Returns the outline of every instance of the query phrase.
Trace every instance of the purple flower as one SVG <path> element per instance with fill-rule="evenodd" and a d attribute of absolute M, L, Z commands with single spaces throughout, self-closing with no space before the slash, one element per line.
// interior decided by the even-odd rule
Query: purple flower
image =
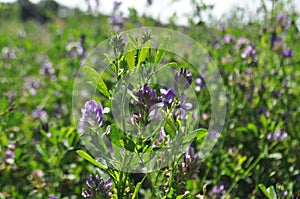
<path fill-rule="evenodd" d="M 115 31 L 119 31 L 121 28 L 124 22 L 122 16 L 121 18 L 121 13 L 119 12 L 118 11 L 121 4 L 121 2 L 118 2 L 114 1 L 113 4 L 113 10 L 112 14 L 108 20 L 108 22 L 112 25 L 115 30 Z"/>
<path fill-rule="evenodd" d="M 286 190 L 281 193 L 281 197 L 287 196 L 288 195 L 288 191 Z"/>
<path fill-rule="evenodd" d="M 10 144 L 7 146 L 8 148 L 5 153 L 5 160 L 8 164 L 12 164 L 14 163 L 15 153 L 14 151 L 16 147 L 16 142 L 15 142 L 11 144 Z"/>
<path fill-rule="evenodd" d="M 262 107 L 261 106 L 258 110 L 258 115 L 260 115 L 258 116 L 263 115 L 267 118 L 269 118 L 270 114 L 268 110 L 266 108 Z"/>
<path fill-rule="evenodd" d="M 42 66 L 40 70 L 40 75 L 50 75 L 48 76 L 54 75 L 54 71 L 52 62 L 48 61 L 45 61 L 42 65 Z"/>
<path fill-rule="evenodd" d="M 295 52 L 290 49 L 287 49 L 282 51 L 282 56 L 285 57 L 293 57 L 295 54 Z"/>
<path fill-rule="evenodd" d="M 37 92 L 37 88 L 38 89 L 44 85 L 38 80 L 33 78 L 30 78 L 25 82 L 24 86 L 29 92 L 31 96 L 35 96 Z"/>
<path fill-rule="evenodd" d="M 188 147 L 186 150 L 184 156 L 183 154 L 182 162 L 179 166 L 179 170 L 187 177 L 189 178 L 193 178 L 196 173 L 197 175 L 198 170 L 200 166 L 199 158 L 195 151 L 193 147 Z"/>
<path fill-rule="evenodd" d="M 15 158 L 15 154 L 13 150 L 9 149 L 5 152 L 5 159 L 14 159 Z"/>
<path fill-rule="evenodd" d="M 43 120 L 46 118 L 47 118 L 47 112 L 45 110 L 41 109 L 35 109 L 32 113 L 33 118 L 39 118 Z"/>
<path fill-rule="evenodd" d="M 5 48 L 2 48 L 2 58 L 5 59 L 13 60 L 16 59 L 15 51 L 12 49 L 7 47 L 3 47 Z"/>
<path fill-rule="evenodd" d="M 88 189 L 87 190 L 83 188 L 82 189 L 82 196 L 85 198 L 104 198 L 106 199 L 111 198 L 112 194 L 110 192 L 111 186 L 112 188 L 112 183 L 110 178 L 105 181 L 97 175 L 95 176 L 95 180 L 92 175 L 90 175 L 87 180 L 86 183 L 88 187 Z"/>
<path fill-rule="evenodd" d="M 250 43 L 250 40 L 248 38 L 242 37 L 240 38 L 238 38 L 236 42 L 238 48 L 239 48 L 246 45 Z"/>
<path fill-rule="evenodd" d="M 225 44 L 229 44 L 234 42 L 235 40 L 234 36 L 230 34 L 226 34 L 224 37 L 223 41 Z"/>
<path fill-rule="evenodd" d="M 258 60 L 257 60 L 255 47 L 254 44 L 251 44 L 247 47 L 246 47 L 241 56 L 244 59 L 250 58 L 251 60 L 250 64 L 256 64 Z"/>
<path fill-rule="evenodd" d="M 123 2 L 119 2 L 115 1 L 113 3 L 113 11 L 114 11 L 118 10 L 120 6 L 122 3 Z"/>
<path fill-rule="evenodd" d="M 217 185 L 212 188 L 212 193 L 219 195 L 221 195 L 225 189 L 225 187 L 222 183 L 221 185 Z"/>
<path fill-rule="evenodd" d="M 210 139 L 215 139 L 219 138 L 221 134 L 219 133 L 221 132 L 216 131 L 212 131 L 208 133 L 207 138 Z"/>
<path fill-rule="evenodd" d="M 287 19 L 287 16 L 285 14 L 281 13 L 277 15 L 277 22 L 279 22 L 283 21 Z"/>
<path fill-rule="evenodd" d="M 160 93 L 163 95 L 162 102 L 166 105 L 171 105 L 173 102 L 176 95 L 175 96 L 175 92 L 174 89 L 170 88 L 168 90 L 162 89 L 160 89 Z"/>
<path fill-rule="evenodd" d="M 90 100 L 86 102 L 84 107 L 85 108 L 81 109 L 82 115 L 79 122 L 79 132 L 84 132 L 84 131 L 86 127 L 93 128 L 102 127 L 104 120 L 103 115 L 108 113 L 111 110 L 107 107 L 103 108 L 101 103 L 100 102 L 98 103 L 94 100 Z"/>
<path fill-rule="evenodd" d="M 175 112 L 175 116 L 179 117 L 182 120 L 186 120 L 187 118 L 187 116 L 186 111 L 191 109 L 193 107 L 191 103 L 186 103 L 186 96 L 183 92 L 182 94 L 182 98 L 180 102 L 179 103 L 179 107 Z"/>
<path fill-rule="evenodd" d="M 293 194 L 292 199 L 300 199 L 300 194 L 296 194 L 298 195 L 294 195 Z"/>
<path fill-rule="evenodd" d="M 79 56 L 81 58 L 83 58 L 85 56 L 85 52 L 84 43 L 86 35 L 82 34 L 79 39 L 78 41 L 72 41 L 67 44 L 65 49 L 66 49 L 67 52 L 71 58 L 75 58 Z"/>
<path fill-rule="evenodd" d="M 244 59 L 248 57 L 252 57 L 256 55 L 256 52 L 254 44 L 250 44 L 244 51 L 242 54 L 242 58 L 244 58 Z"/>
<path fill-rule="evenodd" d="M 276 21 L 278 25 L 280 25 L 283 29 L 284 27 L 284 29 L 289 27 L 290 23 L 288 22 L 288 18 L 286 14 L 280 13 L 281 14 L 277 15 Z"/>
<path fill-rule="evenodd" d="M 150 88 L 149 84 L 145 84 L 142 88 L 140 88 L 138 92 L 135 93 L 135 96 L 137 96 L 137 100 L 133 101 L 132 104 L 139 109 L 136 111 L 139 113 L 135 114 L 133 111 L 131 118 L 127 120 L 130 124 L 136 125 L 140 122 L 143 126 L 147 126 L 150 122 L 150 120 L 155 119 L 161 119 L 160 112 L 159 110 L 163 107 L 163 104 L 160 104 L 161 100 L 157 95 L 155 90 Z"/>
<path fill-rule="evenodd" d="M 51 195 L 47 198 L 50 199 L 57 199 L 59 198 L 53 195 Z"/>
<path fill-rule="evenodd" d="M 273 133 L 268 133 L 267 138 L 269 140 L 278 141 L 282 141 L 286 139 L 288 135 L 286 132 L 282 132 L 280 128 L 279 131 L 278 129 L 275 133 L 271 134 Z"/>

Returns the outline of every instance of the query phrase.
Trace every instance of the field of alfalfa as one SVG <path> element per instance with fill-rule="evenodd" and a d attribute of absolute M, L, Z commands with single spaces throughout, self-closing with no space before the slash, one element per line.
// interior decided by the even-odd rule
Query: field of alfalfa
<path fill-rule="evenodd" d="M 228 14 L 227 19 L 210 23 L 191 21 L 188 27 L 177 26 L 173 23 L 165 25 L 143 16 L 139 18 L 136 10 L 131 9 L 129 18 L 123 18 L 118 8 L 123 4 L 114 3 L 114 11 L 111 16 L 95 15 L 54 5 L 51 9 L 41 3 L 31 8 L 32 12 L 23 14 L 19 4 L 0 3 L 0 191 L 0 198 L 154 198 L 230 198 L 234 199 L 255 198 L 300 198 L 300 106 L 300 36 L 298 24 L 300 17 L 289 1 L 270 1 L 273 9 L 267 9 L 263 3 L 256 17 L 243 18 L 244 10 L 237 10 Z M 155 43 L 162 48 L 172 45 L 174 38 L 168 37 L 156 42 L 154 33 L 147 31 L 140 37 L 119 34 L 123 31 L 142 27 L 161 27 L 178 31 L 192 38 L 206 49 L 207 56 L 198 60 L 203 71 L 189 68 L 188 57 L 177 59 L 173 54 L 163 50 L 150 48 Z M 212 64 L 217 66 L 222 78 L 215 81 L 223 81 L 225 92 L 226 117 L 222 132 L 206 132 L 210 124 L 212 107 L 210 91 L 205 81 L 205 74 Z M 189 141 L 184 150 L 178 151 L 170 162 L 150 173 L 130 172 L 132 168 L 119 169 L 118 161 L 114 161 L 114 155 L 130 166 L 134 160 L 130 154 L 140 154 L 147 160 L 147 155 L 162 150 L 176 150 L 171 146 Z M 83 64 L 94 47 L 106 39 L 114 50 L 112 55 L 99 55 L 108 67 L 108 72 L 100 78 L 97 70 Z M 81 74 L 89 84 L 94 84 L 96 95 L 85 97 L 80 109 L 74 112 L 74 87 L 75 81 Z M 120 97 L 115 90 L 122 90 L 126 85 L 130 112 L 122 123 L 127 129 L 119 127 L 114 119 L 114 106 L 123 101 L 114 101 Z M 173 81 L 168 87 L 149 83 L 150 76 L 156 74 L 157 67 L 151 63 L 165 68 L 170 67 L 175 75 L 163 74 Z M 188 91 L 195 93 L 200 112 L 196 121 L 200 131 L 190 135 L 188 129 L 193 123 L 193 104 L 189 100 Z M 206 136 L 219 138 L 207 157 L 200 158 L 202 143 Z M 132 74 L 139 74 L 139 79 L 134 82 L 124 81 Z M 92 149 L 87 150 L 83 140 L 91 138 Z M 195 136 L 182 139 L 179 134 Z M 200 18 L 199 11 L 192 16 Z M 106 154 L 99 158 L 94 154 Z M 153 128 L 153 122 L 160 128 Z M 138 136 L 132 136 L 135 129 Z"/>

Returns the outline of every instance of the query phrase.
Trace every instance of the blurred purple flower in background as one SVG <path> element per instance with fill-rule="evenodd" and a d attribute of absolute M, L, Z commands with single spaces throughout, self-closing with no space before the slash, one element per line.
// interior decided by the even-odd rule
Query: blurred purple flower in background
<path fill-rule="evenodd" d="M 118 32 L 120 31 L 123 25 L 124 21 L 121 15 L 123 14 L 119 11 L 120 5 L 123 3 L 115 1 L 113 3 L 113 11 L 111 16 L 109 17 L 108 22 L 108 23 L 112 25 L 114 30 Z"/>
<path fill-rule="evenodd" d="M 286 14 L 282 13 L 281 13 L 277 15 L 276 20 L 277 26 L 278 24 L 281 28 L 286 29 L 290 26 L 290 23 Z"/>
<path fill-rule="evenodd" d="M 230 34 L 226 34 L 223 39 L 223 43 L 225 44 L 229 44 L 234 42 L 235 40 L 234 36 Z"/>
<path fill-rule="evenodd" d="M 42 75 L 49 77 L 50 77 L 50 79 L 54 80 L 55 78 L 55 73 L 52 62 L 51 62 L 47 60 L 42 64 L 42 65 L 39 72 L 41 76 Z"/>
<path fill-rule="evenodd" d="M 50 199 L 57 199 L 59 198 L 53 195 L 51 195 L 47 198 Z"/>
<path fill-rule="evenodd" d="M 291 57 L 295 56 L 295 52 L 288 48 L 288 49 L 282 51 L 282 56 L 285 57 Z"/>
<path fill-rule="evenodd" d="M 44 122 L 46 122 L 48 118 L 48 115 L 46 111 L 42 109 L 35 109 L 34 111 L 33 109 L 32 116 L 32 117 L 36 119 L 40 119 Z"/>
<path fill-rule="evenodd" d="M 298 195 L 294 195 L 293 194 L 292 199 L 300 199 L 300 194 L 296 194 Z"/>
<path fill-rule="evenodd" d="M 288 135 L 286 132 L 282 132 L 282 130 L 280 129 L 278 130 L 274 133 L 268 133 L 267 138 L 269 140 L 278 141 L 282 141 L 286 139 Z"/>
<path fill-rule="evenodd" d="M 77 41 L 71 41 L 67 44 L 65 48 L 70 57 L 74 59 L 74 58 L 79 57 L 82 59 L 83 58 L 84 58 L 86 51 L 85 53 L 84 43 L 86 36 L 87 35 L 83 34 L 79 37 L 79 40 Z"/>
<path fill-rule="evenodd" d="M 224 190 L 225 190 L 225 187 L 222 183 L 221 185 L 217 185 L 212 188 L 212 193 L 219 195 L 221 195 Z"/>
<path fill-rule="evenodd" d="M 37 79 L 33 78 L 29 78 L 25 83 L 24 85 L 24 89 L 25 87 L 29 92 L 31 96 L 35 96 L 37 92 L 37 88 L 38 89 L 43 86 L 45 86 Z"/>
<path fill-rule="evenodd" d="M 241 56 L 244 59 L 248 59 L 250 58 L 251 62 L 250 60 L 249 64 L 254 64 L 256 65 L 258 61 L 257 56 L 256 58 L 256 54 L 255 45 L 251 43 L 250 45 L 246 47 Z"/>
<path fill-rule="evenodd" d="M 3 47 L 2 50 L 2 58 L 5 59 L 12 60 L 16 59 L 16 57 L 15 50 L 11 48 L 7 47 Z"/>
<path fill-rule="evenodd" d="M 268 110 L 266 108 L 262 107 L 261 106 L 258 110 L 258 115 L 260 115 L 258 116 L 263 115 L 267 118 L 269 118 L 270 114 Z"/>
<path fill-rule="evenodd" d="M 5 152 L 5 162 L 7 162 L 7 163 L 12 165 L 13 164 L 14 164 L 15 155 L 15 151 L 14 153 L 16 146 L 16 142 L 14 142 L 10 144 L 6 147 L 8 148 Z"/>

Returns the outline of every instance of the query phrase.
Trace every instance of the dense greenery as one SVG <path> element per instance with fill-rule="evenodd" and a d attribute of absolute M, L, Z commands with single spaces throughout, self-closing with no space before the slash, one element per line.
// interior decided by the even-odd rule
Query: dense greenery
<path fill-rule="evenodd" d="M 154 182 L 156 175 L 148 174 L 144 184 L 139 183 L 144 177 L 120 173 L 119 179 L 124 184 L 113 183 L 111 191 L 114 196 L 120 196 L 117 190 L 123 189 L 124 198 L 129 198 L 136 194 L 140 198 L 150 197 L 157 188 L 166 192 L 165 198 L 194 198 L 203 196 L 207 198 L 290 198 L 300 193 L 300 163 L 299 159 L 300 121 L 299 95 L 300 91 L 300 34 L 295 22 L 300 19 L 298 14 L 288 10 L 288 6 L 281 2 L 274 1 L 273 10 L 261 10 L 262 19 L 249 19 L 251 22 L 243 23 L 238 19 L 241 11 L 237 11 L 227 20 L 210 24 L 200 23 L 191 23 L 189 27 L 179 27 L 173 24 L 165 25 L 145 17 L 137 17 L 135 11 L 131 9 L 131 15 L 129 19 L 116 20 L 118 12 L 113 13 L 115 18 L 100 15 L 96 16 L 65 8 L 56 13 L 47 11 L 48 22 L 43 22 L 33 19 L 22 21 L 19 6 L 15 4 L 0 4 L 0 48 L 1 52 L 0 77 L 0 198 L 82 198 L 82 187 L 86 187 L 86 181 L 90 175 L 98 175 L 106 179 L 109 175 L 83 158 L 85 149 L 82 144 L 72 117 L 72 95 L 74 80 L 84 58 L 98 43 L 110 37 L 114 31 L 128 30 L 136 27 L 153 26 L 165 27 L 182 32 L 201 44 L 207 51 L 210 57 L 205 64 L 209 65 L 213 62 L 218 66 L 227 92 L 227 109 L 226 124 L 219 140 L 208 157 L 197 166 L 193 179 L 183 178 L 184 182 L 171 181 L 168 168 L 159 172 L 161 178 Z M 202 110 L 200 126 L 208 129 L 210 118 L 210 97 L 205 85 L 201 85 L 200 99 Z M 179 190 L 182 184 L 186 192 L 182 194 Z M 187 64 L 182 59 L 178 66 Z M 105 99 L 100 99 L 101 103 L 105 104 Z"/>

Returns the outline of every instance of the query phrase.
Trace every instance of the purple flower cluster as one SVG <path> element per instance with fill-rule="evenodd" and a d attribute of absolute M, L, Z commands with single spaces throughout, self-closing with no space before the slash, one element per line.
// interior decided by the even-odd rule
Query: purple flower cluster
<path fill-rule="evenodd" d="M 95 176 L 95 180 L 91 174 L 87 179 L 86 184 L 88 187 L 88 189 L 87 190 L 83 188 L 82 189 L 82 196 L 85 198 L 99 198 L 108 199 L 112 197 L 112 192 L 111 194 L 110 190 L 112 186 L 112 183 L 110 178 L 104 182 L 104 180 L 97 175 Z"/>
<path fill-rule="evenodd" d="M 192 109 L 192 104 L 186 102 L 186 96 L 182 91 L 181 99 L 176 99 L 176 93 L 175 89 L 171 88 L 165 89 L 160 89 L 160 93 L 159 97 L 156 93 L 156 90 L 150 88 L 149 84 L 146 84 L 135 93 L 138 98 L 131 103 L 139 110 L 132 112 L 132 117 L 126 121 L 134 125 L 138 125 L 146 126 L 153 120 L 162 120 L 163 118 L 160 111 L 165 107 L 170 107 L 174 103 L 173 112 L 174 116 L 186 121 L 187 117 L 186 111 Z"/>
<path fill-rule="evenodd" d="M 293 52 L 290 48 L 287 49 L 282 51 L 282 56 L 285 57 L 293 57 L 295 54 L 294 50 Z"/>
<path fill-rule="evenodd" d="M 254 44 L 250 44 L 250 45 L 246 47 L 241 56 L 243 59 L 247 59 L 250 58 L 251 60 L 250 64 L 251 63 L 252 64 L 256 64 L 258 60 L 256 56 L 256 52 Z"/>
<path fill-rule="evenodd" d="M 44 86 L 40 81 L 34 78 L 30 78 L 25 82 L 24 87 L 26 89 L 27 89 L 31 96 L 35 96 L 37 92 L 37 89 L 42 88 L 40 87 Z"/>
<path fill-rule="evenodd" d="M 220 185 L 216 185 L 212 188 L 211 193 L 213 193 L 215 195 L 223 195 L 223 194 L 225 190 L 225 185 L 221 184 Z"/>
<path fill-rule="evenodd" d="M 84 45 L 85 37 L 87 37 L 83 34 L 84 35 L 81 35 L 78 41 L 71 41 L 67 44 L 65 48 L 70 57 L 74 59 L 74 58 L 78 57 L 83 58 L 85 55 L 85 50 Z"/>
<path fill-rule="evenodd" d="M 274 133 L 273 134 L 271 133 L 268 134 L 267 137 L 268 140 L 279 141 L 285 140 L 287 138 L 288 134 L 286 132 L 282 132 L 280 128 L 279 130 L 278 130 Z"/>
<path fill-rule="evenodd" d="M 3 47 L 2 50 L 2 57 L 5 61 L 5 59 L 12 60 L 16 59 L 16 55 L 14 49 L 6 47 Z"/>
<path fill-rule="evenodd" d="M 223 39 L 223 43 L 225 44 L 229 44 L 234 42 L 235 40 L 234 36 L 230 34 L 226 34 Z"/>
<path fill-rule="evenodd" d="M 14 162 L 15 154 L 14 150 L 15 151 L 16 146 L 16 142 L 13 143 L 8 145 L 7 148 L 8 148 L 5 153 L 5 162 L 9 163 L 7 164 L 13 164 Z"/>
<path fill-rule="evenodd" d="M 50 79 L 54 80 L 55 78 L 55 73 L 52 62 L 51 62 L 47 60 L 42 64 L 42 65 L 39 72 L 41 74 L 39 75 L 50 77 Z"/>
<path fill-rule="evenodd" d="M 110 110 L 110 109 L 106 107 L 104 109 L 100 102 L 98 103 L 94 100 L 90 100 L 86 102 L 84 107 L 85 108 L 81 109 L 82 115 L 79 122 L 79 132 L 83 132 L 88 128 L 92 129 L 103 126 L 104 120 L 103 115 L 108 113 Z"/>
<path fill-rule="evenodd" d="M 296 194 L 298 195 L 294 195 L 293 194 L 292 199 L 300 199 L 300 194 Z"/>
<path fill-rule="evenodd" d="M 163 95 L 162 102 L 166 105 L 171 105 L 173 102 L 176 95 L 174 89 L 170 88 L 168 90 L 162 89 L 160 89 L 160 93 Z"/>
<path fill-rule="evenodd" d="M 119 31 L 120 31 L 122 26 L 123 26 L 124 21 L 122 17 L 121 16 L 121 12 L 119 10 L 121 3 L 121 2 L 114 1 L 113 4 L 113 10 L 112 14 L 108 20 L 109 24 L 111 24 L 113 26 L 114 30 L 118 32 Z"/>
<path fill-rule="evenodd" d="M 42 121 L 46 122 L 48 119 L 48 115 L 46 111 L 42 109 L 35 109 L 34 111 L 33 109 L 32 116 L 33 118 L 42 120 Z"/>
<path fill-rule="evenodd" d="M 282 40 L 281 37 L 277 36 L 276 32 L 274 32 L 276 31 L 272 32 L 270 37 L 271 39 L 271 46 L 272 48 L 276 48 L 281 45 Z"/>
<path fill-rule="evenodd" d="M 199 158 L 195 151 L 193 147 L 188 147 L 186 150 L 184 155 L 183 156 L 182 162 L 179 166 L 179 170 L 186 176 L 190 178 L 193 178 L 196 173 L 198 173 L 198 170 L 200 166 Z"/>

